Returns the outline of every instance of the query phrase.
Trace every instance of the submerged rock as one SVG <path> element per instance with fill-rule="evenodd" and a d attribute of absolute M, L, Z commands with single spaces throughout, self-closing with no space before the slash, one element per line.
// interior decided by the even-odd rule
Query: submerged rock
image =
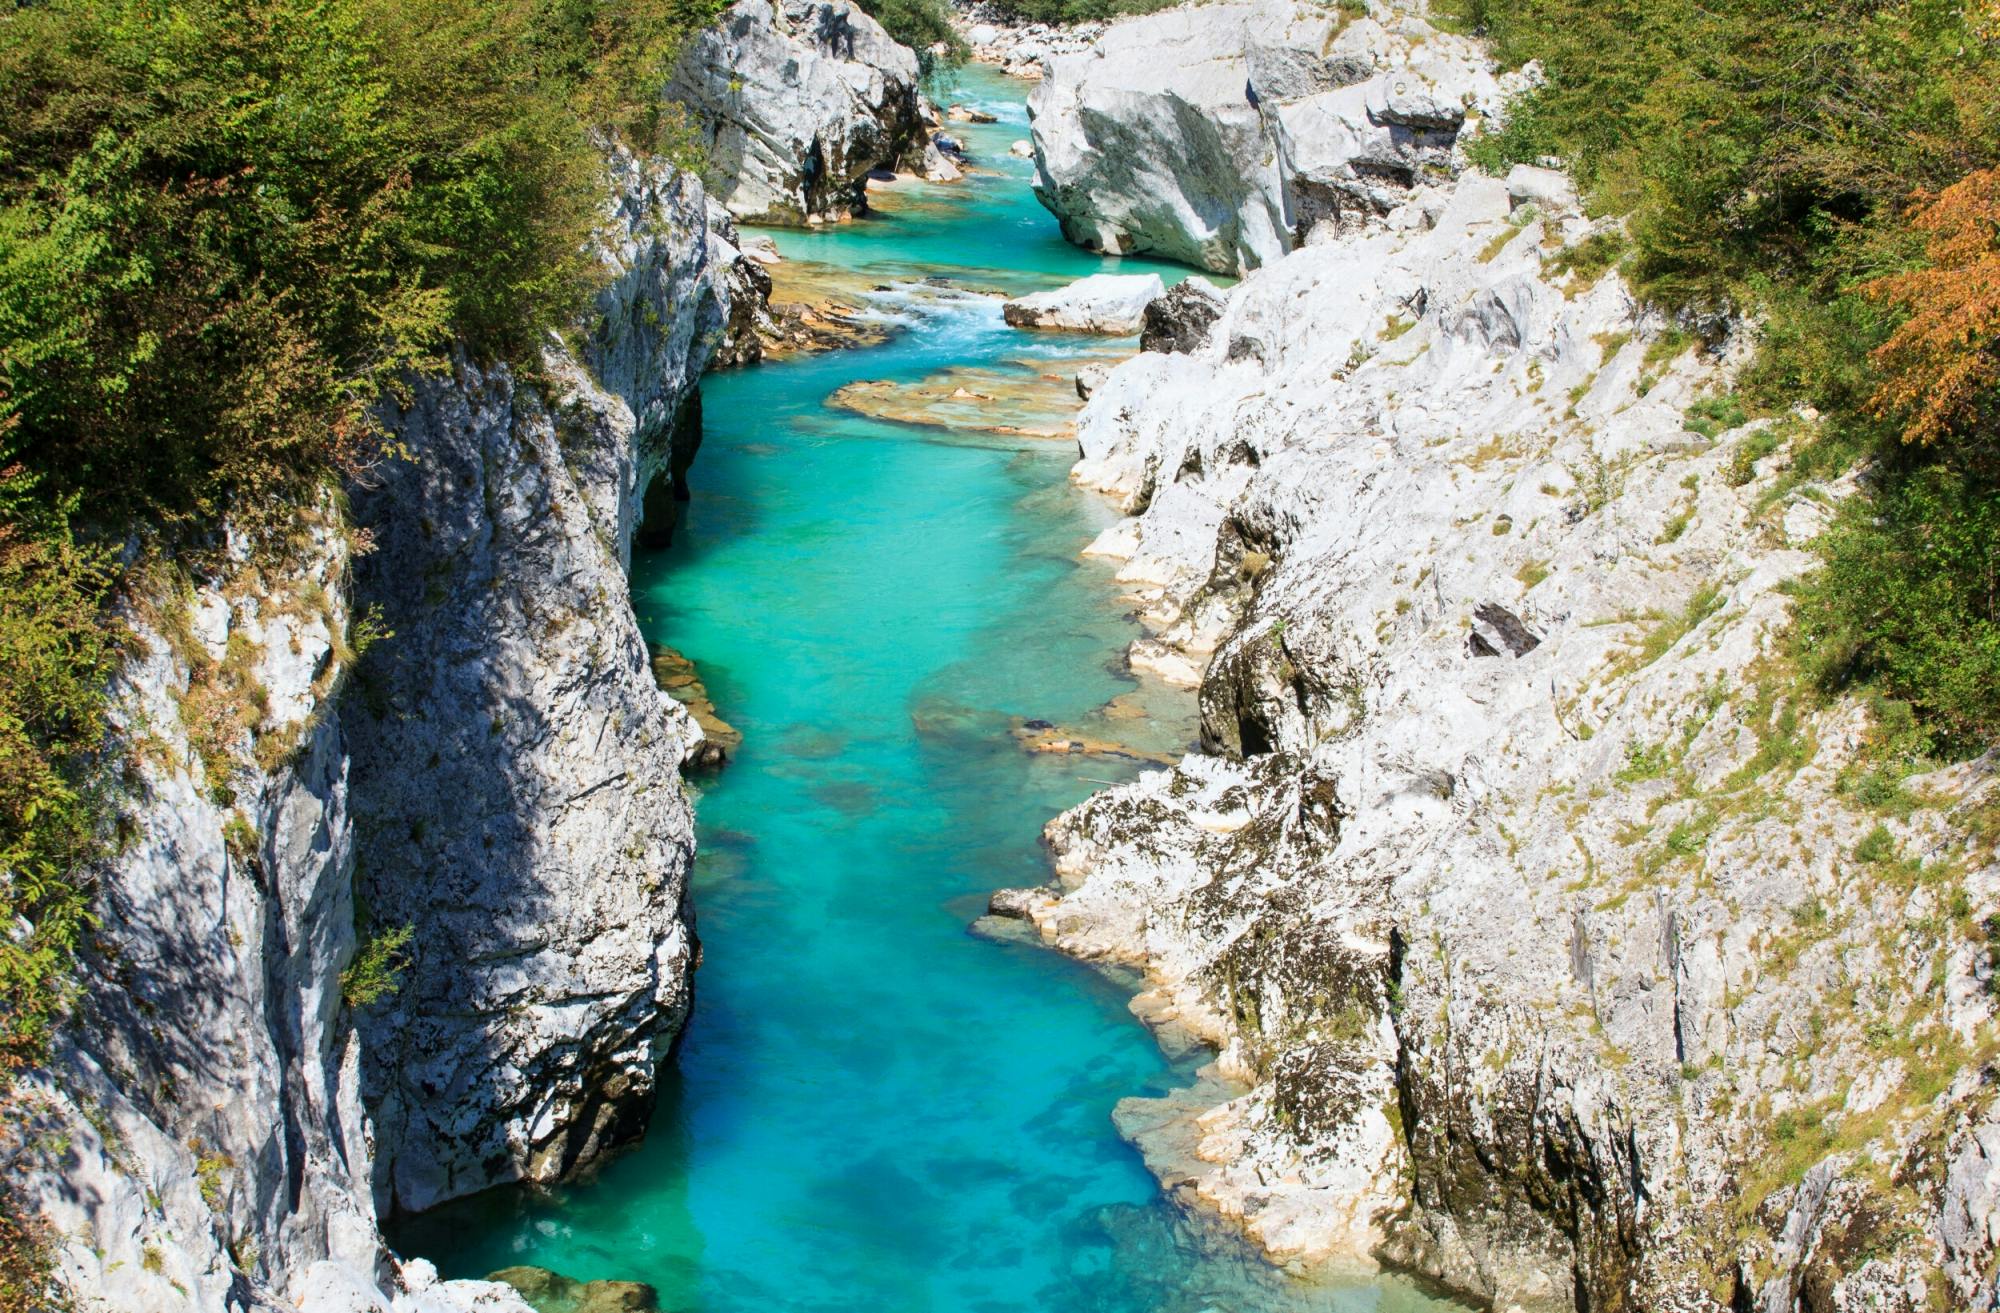
<path fill-rule="evenodd" d="M 656 1288 L 644 1283 L 614 1280 L 577 1281 L 541 1267 L 522 1265 L 505 1268 L 487 1275 L 487 1281 L 506 1285 L 520 1294 L 536 1313 L 654 1313 L 661 1308 Z"/>
<path fill-rule="evenodd" d="M 686 709 L 701 731 L 701 741 L 689 750 L 682 764 L 686 772 L 710 772 L 720 769 L 743 744 L 742 732 L 721 718 L 693 662 L 671 646 L 653 643 L 649 648 L 653 675 L 657 684 Z"/>
<path fill-rule="evenodd" d="M 895 42 L 874 19 L 844 0 L 740 0 L 691 40 L 676 63 L 663 96 L 686 105 L 699 129 L 717 178 L 718 197 L 734 216 L 750 222 L 799 225 L 857 214 L 866 210 L 865 183 L 871 171 L 921 167 L 929 139 L 921 112 L 916 54 Z"/>
<path fill-rule="evenodd" d="M 1138 332 L 1146 306 L 1165 291 L 1162 279 L 1157 274 L 1137 275 L 1094 274 L 1061 288 L 1009 300 L 1002 307 L 1006 323 L 1016 326 L 1119 335 Z"/>

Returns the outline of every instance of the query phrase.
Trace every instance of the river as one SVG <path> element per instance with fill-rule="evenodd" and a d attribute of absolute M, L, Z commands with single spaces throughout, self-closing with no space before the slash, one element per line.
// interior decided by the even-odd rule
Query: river
<path fill-rule="evenodd" d="M 693 1014 L 645 1141 L 584 1181 L 551 1192 L 495 1191 L 403 1223 L 397 1244 L 460 1277 L 518 1264 L 654 1284 L 667 1310 L 1045 1310 L 1152 1311 L 1444 1308 L 1392 1278 L 1309 1284 L 1269 1269 L 1223 1228 L 1183 1216 L 1112 1129 L 1113 1103 L 1188 1081 L 1126 1010 L 1130 984 L 1036 947 L 968 934 L 989 890 L 1046 878 L 1038 831 L 1047 817 L 1139 767 L 1127 761 L 1025 752 L 1011 731 L 1023 718 L 1083 726 L 1146 750 L 1179 750 L 1193 737 L 1191 698 L 1135 682 L 1118 657 L 1136 631 L 1106 567 L 1077 557 L 1112 512 L 1065 481 L 1075 444 L 940 425 L 885 422 L 828 406 L 829 395 L 856 378 L 905 385 L 957 369 L 944 393 L 1066 375 L 1104 342 L 1008 330 L 994 300 L 928 290 L 883 292 L 875 303 L 907 324 L 887 345 L 772 362 L 705 381 L 705 442 L 692 474 L 693 498 L 671 547 L 634 562 L 634 601 L 648 636 L 688 654 L 746 745 L 724 774 L 699 783 L 700 845 L 693 889 L 704 953 Z M 822 262 L 884 285 L 941 275 L 966 288 L 1026 291 L 1109 269 L 1175 269 L 1099 258 L 1065 244 L 1027 187 L 1031 164 L 1006 152 L 1025 133 L 1024 87 L 977 66 L 960 73 L 955 97 L 999 115 L 996 125 L 958 125 L 983 170 L 959 185 L 898 184 L 878 218 L 773 237 L 788 260 Z M 1016 400 L 1023 427 L 1048 415 Z"/>

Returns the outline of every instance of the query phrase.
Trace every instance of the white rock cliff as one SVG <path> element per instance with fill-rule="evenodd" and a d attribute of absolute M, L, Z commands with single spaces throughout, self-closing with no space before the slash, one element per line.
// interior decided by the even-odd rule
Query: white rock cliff
<path fill-rule="evenodd" d="M 1096 383 L 1080 419 L 1076 478 L 1128 512 L 1089 549 L 1113 559 L 1154 632 L 1134 645 L 1132 664 L 1201 685 L 1203 748 L 1176 766 L 1099 795 L 1049 825 L 1057 886 L 1016 901 L 1056 946 L 1146 971 L 1138 1012 L 1207 1037 L 1221 1053 L 1205 1086 L 1174 1101 L 1130 1101 L 1119 1119 L 1170 1183 L 1242 1223 L 1275 1256 L 1301 1262 L 1380 1259 L 1415 1268 L 1501 1309 L 1907 1309 L 1993 1306 L 1995 1101 L 1979 1075 L 1992 1050 L 1992 962 L 1981 928 L 2000 904 L 2000 870 L 1965 818 L 1995 798 L 1990 761 L 1946 769 L 1890 789 L 1866 782 L 1864 709 L 1803 699 L 1784 666 L 1785 585 L 1812 565 L 1810 543 L 1850 484 L 1802 479 L 1788 464 L 1811 416 L 1728 426 L 1689 408 L 1728 389 L 1735 347 L 1705 348 L 1645 314 L 1616 277 L 1571 269 L 1576 244 L 1598 230 L 1558 174 L 1417 176 L 1368 222 L 1332 226 L 1289 255 L 1284 187 L 1238 188 L 1281 156 L 1251 120 L 1175 111 L 1152 118 L 1209 145 L 1184 154 L 1179 198 L 1222 178 L 1255 203 L 1153 210 L 1154 248 L 1221 266 L 1228 250 L 1264 266 L 1231 291 L 1206 332 L 1130 360 Z M 1213 7 L 1141 20 L 1176 39 L 1107 36 L 1083 72 L 1057 70 L 1041 92 L 1037 141 L 1058 175 L 1160 79 L 1150 51 L 1192 49 Z M 1147 103 L 1213 104 L 1256 53 L 1240 43 Z M 1153 190 L 1137 170 L 1114 190 L 1069 192 L 1083 232 L 1137 232 L 1124 187 Z"/>
<path fill-rule="evenodd" d="M 1267 264 L 1326 230 L 1385 212 L 1415 185 L 1447 175 L 1454 143 L 1468 112 L 1494 113 L 1504 92 L 1472 41 L 1431 30 L 1419 20 L 1346 19 L 1340 10 L 1275 0 L 1187 6 L 1113 24 L 1087 53 L 1052 56 L 1029 102 L 1037 168 L 1036 193 L 1076 244 L 1110 253 L 1151 253 L 1231 275 Z"/>
<path fill-rule="evenodd" d="M 871 171 L 922 168 L 929 136 L 925 129 L 917 58 L 860 9 L 842 0 L 739 0 L 683 52 L 664 94 L 687 107 L 698 126 L 723 204 L 740 220 L 800 226 L 865 211 L 865 183 Z"/>
<path fill-rule="evenodd" d="M 613 276 L 577 351 L 551 337 L 537 384 L 464 360 L 453 377 L 420 380 L 391 427 L 408 452 L 355 494 L 358 539 L 326 507 L 287 558 L 254 567 L 247 547 L 186 597 L 161 595 L 132 618 L 143 643 L 114 691 L 119 738 L 132 752 L 119 853 L 100 873 L 102 923 L 85 949 L 78 1020 L 26 1095 L 35 1123 L 14 1145 L 14 1163 L 60 1237 L 60 1270 L 82 1307 L 157 1310 L 304 1309 L 311 1313 L 523 1313 L 506 1286 L 439 1281 L 427 1263 L 396 1264 L 377 1234 L 378 1205 L 419 1206 L 496 1181 L 556 1176 L 642 1124 L 656 1058 L 684 1017 L 694 945 L 683 896 L 693 834 L 676 767 L 700 730 L 654 685 L 625 590 L 626 551 L 648 480 L 675 460 L 673 436 L 702 368 L 742 319 L 748 272 L 698 183 L 660 164 L 617 154 L 603 254 Z M 344 1002 L 342 977 L 363 936 L 412 927 L 400 993 L 367 1009 Z M 385 624 L 398 631 L 356 661 L 351 642 Z"/>

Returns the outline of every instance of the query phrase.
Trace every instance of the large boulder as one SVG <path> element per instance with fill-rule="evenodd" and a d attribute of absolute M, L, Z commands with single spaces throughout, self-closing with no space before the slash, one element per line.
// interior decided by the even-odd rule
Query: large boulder
<path fill-rule="evenodd" d="M 1448 173 L 1467 106 L 1496 111 L 1501 89 L 1470 43 L 1405 17 L 1392 30 L 1370 19 L 1346 21 L 1338 10 L 1282 0 L 1252 0 L 1171 10 L 1114 25 L 1084 54 L 1054 58 L 1029 103 L 1038 163 L 1037 194 L 1076 244 L 1108 252 L 1150 252 L 1232 275 L 1264 265 L 1307 241 L 1318 226 L 1384 213 L 1421 180 Z"/>
<path fill-rule="evenodd" d="M 1159 275 L 1122 275 L 1098 274 L 1060 288 L 1007 301 L 1002 308 L 1005 321 L 1014 326 L 1121 335 L 1138 332 L 1147 306 L 1166 292 Z"/>
<path fill-rule="evenodd" d="M 860 9 L 841 0 L 741 0 L 691 41 L 674 67 L 664 95 L 685 105 L 700 129 L 716 177 L 719 198 L 732 215 L 749 222 L 799 225 L 865 211 L 864 182 L 873 170 L 921 167 L 929 138 L 923 123 L 918 58 Z"/>

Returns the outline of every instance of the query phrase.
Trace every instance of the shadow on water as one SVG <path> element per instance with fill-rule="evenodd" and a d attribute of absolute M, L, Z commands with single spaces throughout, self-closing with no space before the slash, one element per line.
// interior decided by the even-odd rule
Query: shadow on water
<path fill-rule="evenodd" d="M 1042 823 L 1139 763 L 1026 751 L 1014 732 L 1028 721 L 1098 726 L 1175 750 L 1193 735 L 1190 698 L 1138 684 L 1119 655 L 1134 634 L 1104 566 L 1075 555 L 1114 516 L 1065 482 L 1071 452 L 1058 442 L 944 441 L 936 431 L 829 411 L 825 398 L 855 378 L 918 381 L 957 366 L 1062 370 L 1075 344 L 1005 328 L 992 301 L 958 297 L 903 311 L 920 319 L 885 345 L 712 376 L 705 384 L 706 434 L 685 519 L 670 548 L 634 560 L 634 602 L 649 636 L 691 657 L 723 717 L 746 732 L 738 759 L 700 789 L 701 852 L 692 885 L 704 950 L 695 1003 L 648 1136 L 586 1179 L 554 1192 L 500 1191 L 409 1220 L 395 1239 L 455 1276 L 532 1263 L 575 1277 L 649 1281 L 668 1310 L 1113 1313 L 1413 1312 L 1436 1307 L 1400 1280 L 1306 1283 L 1262 1263 L 1236 1234 L 1192 1216 L 1162 1192 L 1110 1120 L 1119 1098 L 1163 1094 L 1190 1077 L 1128 1013 L 1132 982 L 1038 949 L 967 933 L 987 890 L 1045 880 Z M 960 98 L 1000 108 L 1007 122 L 959 126 L 995 174 L 903 196 L 877 221 L 775 236 L 788 258 L 1040 287 L 1120 265 L 1061 244 L 1006 144 L 1022 134 L 1019 86 L 973 69 Z"/>

